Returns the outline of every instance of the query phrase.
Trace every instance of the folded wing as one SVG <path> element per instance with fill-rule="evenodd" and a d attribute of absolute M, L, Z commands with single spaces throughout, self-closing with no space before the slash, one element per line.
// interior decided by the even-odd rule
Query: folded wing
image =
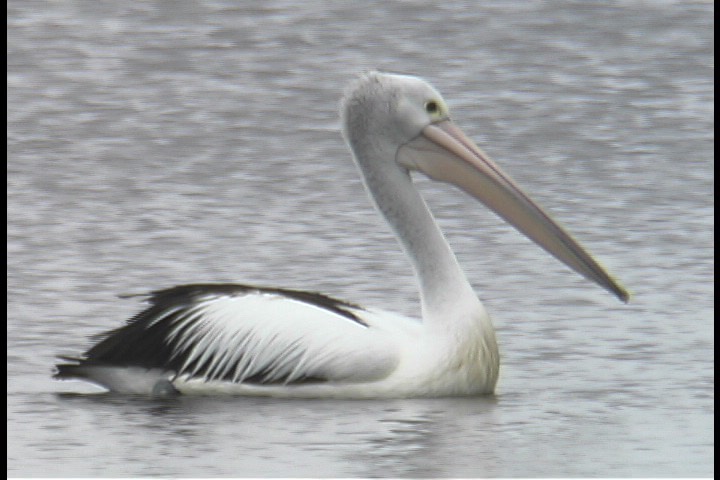
<path fill-rule="evenodd" d="M 113 390 L 113 385 L 97 376 L 106 374 L 109 367 L 168 373 L 170 379 L 178 377 L 236 383 L 269 384 L 290 384 L 306 382 L 351 382 L 370 381 L 386 377 L 396 367 L 399 356 L 398 346 L 392 332 L 382 330 L 372 325 L 372 316 L 358 306 L 322 295 L 303 291 L 258 288 L 244 285 L 183 285 L 149 294 L 149 307 L 128 321 L 126 325 L 101 335 L 99 342 L 73 363 L 58 365 L 57 378 L 79 377 L 92 380 Z"/>

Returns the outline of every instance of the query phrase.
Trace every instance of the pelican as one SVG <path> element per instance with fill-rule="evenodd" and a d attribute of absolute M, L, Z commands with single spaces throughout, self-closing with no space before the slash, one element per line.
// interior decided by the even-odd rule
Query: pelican
<path fill-rule="evenodd" d="M 420 172 L 434 180 L 453 184 L 485 205 L 570 268 L 627 302 L 630 294 L 608 272 L 451 121 L 447 104 L 435 88 L 418 77 L 370 71 L 351 82 L 341 102 L 342 132 L 360 172 L 368 194 L 397 237 L 414 270 L 420 293 L 421 320 L 370 308 L 312 292 L 234 284 L 190 284 L 148 293 L 149 306 L 122 326 L 101 335 L 96 344 L 79 357 L 59 357 L 65 362 L 56 366 L 55 378 L 85 380 L 114 392 L 153 395 L 215 393 L 287 397 L 360 398 L 421 397 L 492 394 L 496 387 L 500 362 L 493 323 L 462 270 L 452 250 L 412 182 L 411 172 Z"/>

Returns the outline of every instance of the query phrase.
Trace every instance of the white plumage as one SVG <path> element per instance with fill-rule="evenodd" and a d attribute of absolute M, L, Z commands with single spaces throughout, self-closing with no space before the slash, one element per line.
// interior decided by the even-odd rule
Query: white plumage
<path fill-rule="evenodd" d="M 351 83 L 342 102 L 343 132 L 372 199 L 397 236 L 414 269 L 420 290 L 422 321 L 362 307 L 316 293 L 241 285 L 206 284 L 186 285 L 150 293 L 150 306 L 123 326 L 103 335 L 101 340 L 80 358 L 62 357 L 69 362 L 57 366 L 56 378 L 81 378 L 116 392 L 150 394 L 207 393 L 309 397 L 390 397 L 492 394 L 499 374 L 499 356 L 492 322 L 469 284 L 449 246 L 411 180 L 410 171 L 419 171 L 434 179 L 455 184 L 486 205 L 571 268 L 627 301 L 628 294 L 607 272 L 450 121 L 447 106 L 435 88 L 415 77 L 372 72 Z"/>

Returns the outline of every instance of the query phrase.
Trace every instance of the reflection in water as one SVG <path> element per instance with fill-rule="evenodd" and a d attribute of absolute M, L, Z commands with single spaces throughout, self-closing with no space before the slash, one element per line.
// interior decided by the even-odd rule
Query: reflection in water
<path fill-rule="evenodd" d="M 364 445 L 367 458 L 365 465 L 368 469 L 364 476 L 373 477 L 389 476 L 394 477 L 438 477 L 443 475 L 437 468 L 437 463 L 432 461 L 437 452 L 438 435 L 437 415 L 431 412 L 424 412 L 424 416 L 411 419 L 384 419 L 379 421 L 384 429 L 381 435 L 368 439 Z"/>
<path fill-rule="evenodd" d="M 348 459 L 354 464 L 364 468 L 354 473 L 359 476 L 372 477 L 431 477 L 456 476 L 458 471 L 465 471 L 464 476 L 490 477 L 497 469 L 495 465 L 486 465 L 486 461 L 492 462 L 492 455 L 474 453 L 472 460 L 459 458 L 457 452 L 463 448 L 453 444 L 458 432 L 463 432 L 477 420 L 492 421 L 494 408 L 497 402 L 494 396 L 457 399 L 402 400 L 391 401 L 382 410 L 382 416 L 376 420 L 377 432 L 364 439 L 362 454 Z M 467 470 L 469 464 L 474 473 Z M 478 455 L 483 461 L 478 462 Z M 483 428 L 476 423 L 475 427 Z"/>

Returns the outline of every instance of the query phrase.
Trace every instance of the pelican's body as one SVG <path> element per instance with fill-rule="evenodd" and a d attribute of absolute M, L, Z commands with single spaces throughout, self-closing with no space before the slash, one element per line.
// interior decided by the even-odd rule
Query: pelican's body
<path fill-rule="evenodd" d="M 449 120 L 447 107 L 438 92 L 420 78 L 372 72 L 357 79 L 349 88 L 342 102 L 343 134 L 351 149 L 371 198 L 396 234 L 413 267 L 420 289 L 422 319 L 414 319 L 362 307 L 315 293 L 240 285 L 186 285 L 151 293 L 151 306 L 121 327 L 108 333 L 80 358 L 58 366 L 57 378 L 81 378 L 116 392 L 150 394 L 221 392 L 248 395 L 357 398 L 465 395 L 493 393 L 498 378 L 499 358 L 493 325 L 410 178 L 410 170 L 421 171 L 433 179 L 453 183 L 481 201 L 567 265 L 627 301 L 627 293 L 590 256 Z"/>

